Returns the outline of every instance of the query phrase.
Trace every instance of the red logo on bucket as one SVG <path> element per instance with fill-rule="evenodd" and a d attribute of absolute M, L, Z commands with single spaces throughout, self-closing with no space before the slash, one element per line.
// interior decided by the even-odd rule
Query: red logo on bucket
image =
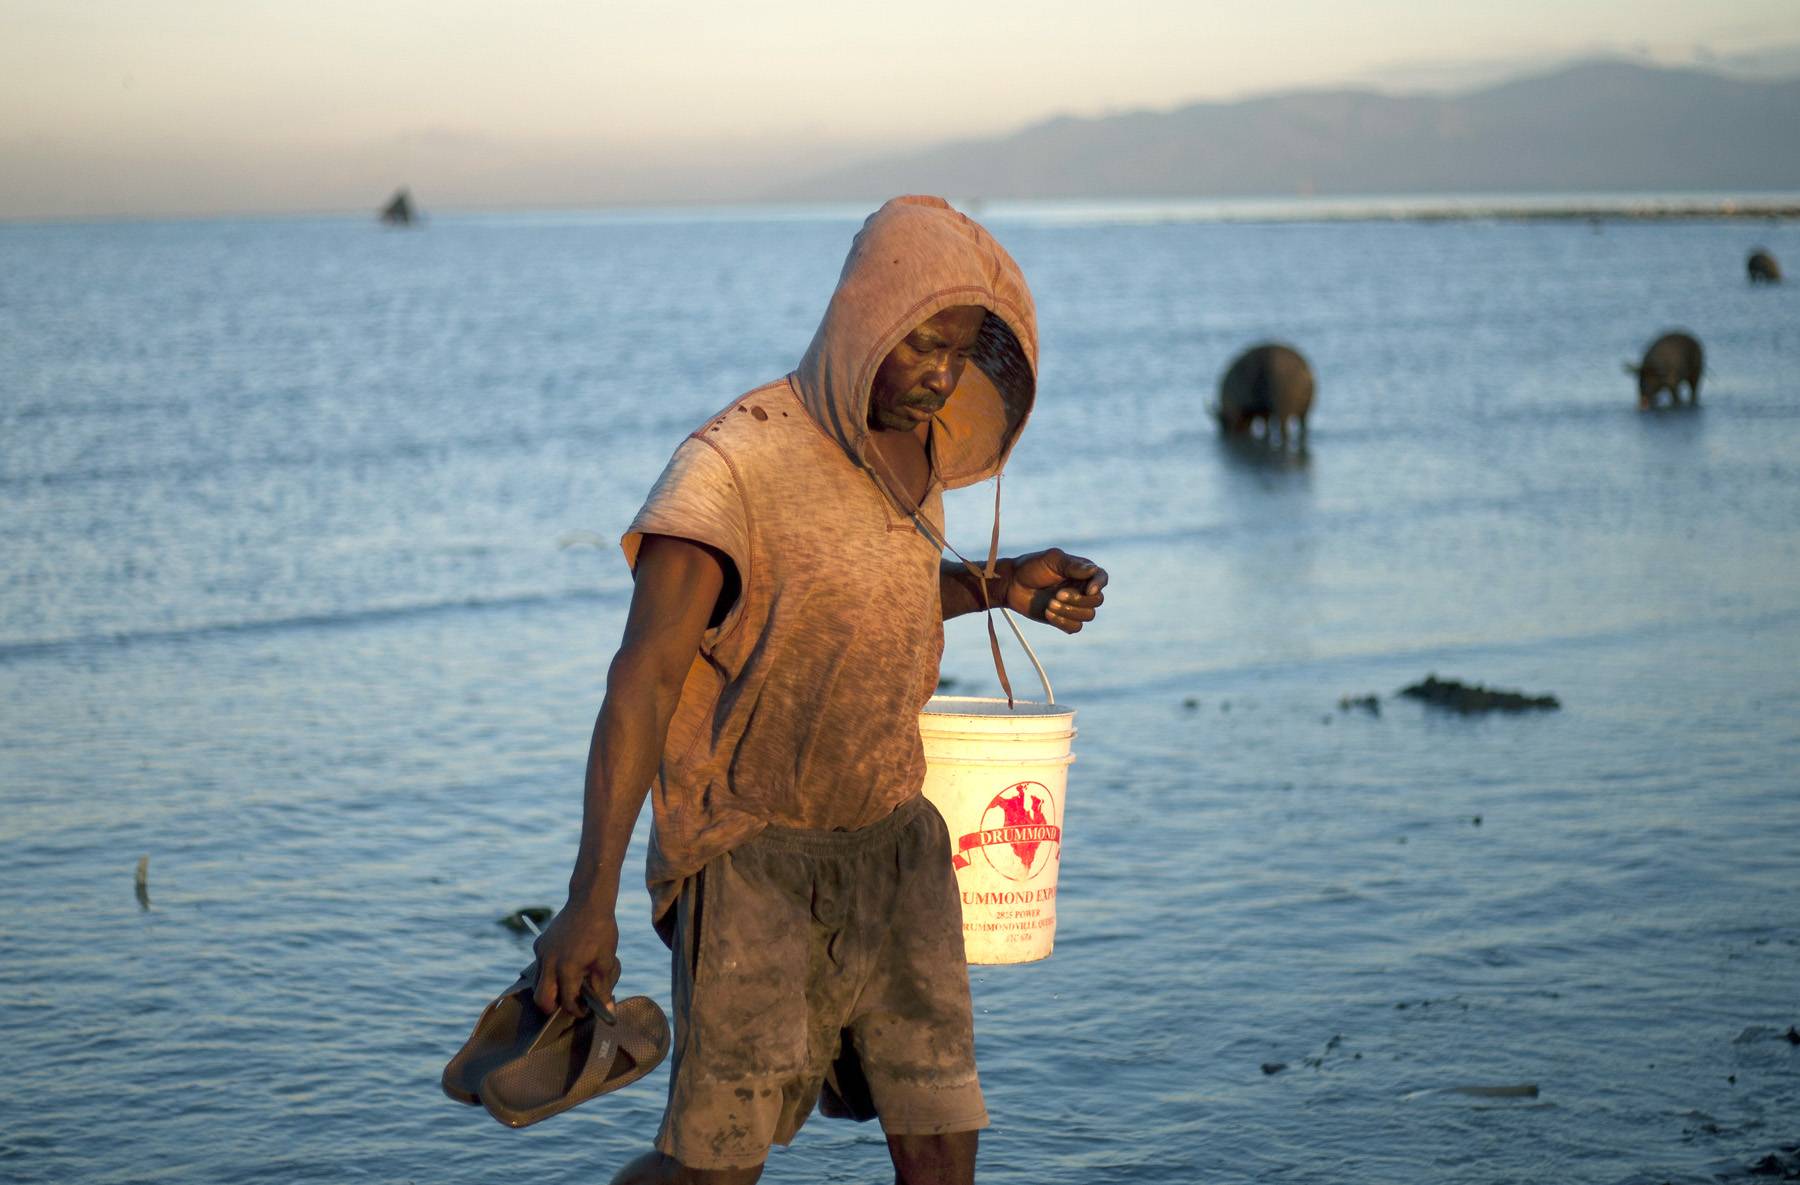
<path fill-rule="evenodd" d="M 969 867 L 978 852 L 996 872 L 1014 881 L 1032 880 L 1051 860 L 1060 858 L 1060 828 L 1055 800 L 1048 788 L 1038 782 L 1022 782 L 1006 788 L 990 801 L 979 822 L 979 830 L 964 835 L 957 841 L 953 864 L 958 870 Z"/>

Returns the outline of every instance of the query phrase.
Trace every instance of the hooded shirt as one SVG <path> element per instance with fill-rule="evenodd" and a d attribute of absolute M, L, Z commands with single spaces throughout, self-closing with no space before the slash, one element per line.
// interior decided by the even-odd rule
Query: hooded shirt
<path fill-rule="evenodd" d="M 999 474 L 1035 401 L 1037 345 L 1034 305 L 1018 266 L 987 231 L 936 197 L 893 198 L 864 222 L 813 341 L 795 371 L 734 401 L 683 441 L 621 541 L 633 568 L 644 534 L 670 535 L 702 543 L 731 558 L 740 594 L 720 621 L 706 631 L 679 697 L 652 792 L 653 826 L 647 874 L 659 926 L 682 879 L 772 824 L 816 830 L 853 830 L 876 822 L 919 793 L 925 770 L 917 717 L 936 687 L 943 640 L 939 574 L 943 492 Z M 948 307 L 972 305 L 989 311 L 958 387 L 929 425 L 931 477 L 926 498 L 915 508 L 870 461 L 869 396 L 875 372 L 889 351 L 923 322 Z"/>

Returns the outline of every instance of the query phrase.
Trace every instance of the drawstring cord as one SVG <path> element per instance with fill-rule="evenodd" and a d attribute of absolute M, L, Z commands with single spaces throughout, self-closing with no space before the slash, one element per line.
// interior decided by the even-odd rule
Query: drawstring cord
<path fill-rule="evenodd" d="M 997 609 L 1023 648 L 1044 688 L 1047 704 L 1054 704 L 1054 694 L 1046 673 L 1030 644 L 1005 606 L 992 604 L 988 591 L 989 583 L 996 575 L 1000 530 L 1001 474 L 995 476 L 995 503 L 990 544 L 985 570 L 978 568 L 949 543 L 943 534 L 922 515 L 922 509 L 897 493 L 898 483 L 879 456 L 871 451 L 864 454 L 872 478 L 895 505 L 910 518 L 923 535 L 942 551 L 951 553 L 975 579 L 980 593 L 993 662 L 1010 711 L 1015 707 L 1015 698 L 1002 656 L 992 614 Z"/>

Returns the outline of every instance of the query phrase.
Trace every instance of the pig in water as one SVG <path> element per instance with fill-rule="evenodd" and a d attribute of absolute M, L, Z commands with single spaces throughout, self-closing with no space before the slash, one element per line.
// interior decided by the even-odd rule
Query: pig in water
<path fill-rule="evenodd" d="M 1660 392 L 1669 391 L 1672 404 L 1680 405 L 1680 387 L 1684 382 L 1689 386 L 1689 403 L 1697 405 L 1700 382 L 1703 369 L 1703 351 L 1699 342 L 1687 332 L 1673 331 L 1658 337 L 1646 351 L 1640 365 L 1625 364 L 1626 372 L 1635 375 L 1638 381 L 1640 411 L 1655 408 Z"/>
<path fill-rule="evenodd" d="M 1289 419 L 1296 422 L 1298 448 L 1306 448 L 1306 419 L 1314 398 L 1315 380 L 1307 361 L 1294 349 L 1281 343 L 1263 343 L 1247 350 L 1235 359 L 1220 381 L 1218 406 L 1216 412 L 1221 432 L 1226 437 L 1248 435 L 1258 420 L 1265 424 L 1265 438 L 1270 445 L 1283 446 L 1287 440 Z"/>

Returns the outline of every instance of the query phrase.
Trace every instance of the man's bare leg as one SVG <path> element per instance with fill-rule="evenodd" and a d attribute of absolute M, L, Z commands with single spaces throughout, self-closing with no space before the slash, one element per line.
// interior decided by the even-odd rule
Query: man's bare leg
<path fill-rule="evenodd" d="M 611 1185 L 752 1185 L 761 1177 L 763 1166 L 744 1169 L 705 1170 L 689 1168 L 673 1158 L 656 1151 L 651 1151 L 631 1161 L 612 1178 Z"/>
<path fill-rule="evenodd" d="M 978 1131 L 971 1130 L 940 1135 L 887 1135 L 887 1143 L 896 1171 L 896 1185 L 974 1185 Z"/>

